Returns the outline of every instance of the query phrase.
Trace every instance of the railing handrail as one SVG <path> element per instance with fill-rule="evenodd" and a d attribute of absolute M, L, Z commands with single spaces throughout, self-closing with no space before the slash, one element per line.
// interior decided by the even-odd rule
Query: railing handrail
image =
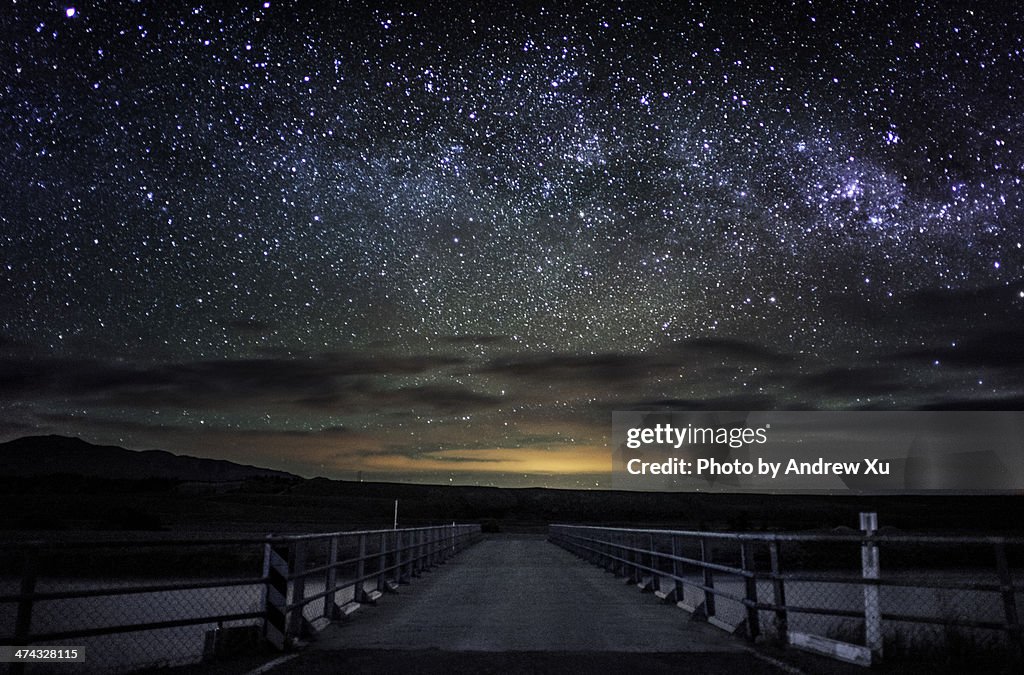
<path fill-rule="evenodd" d="M 38 539 L 34 540 L 14 541 L 9 540 L 1 542 L 4 546 L 21 548 L 60 549 L 123 547 L 200 546 L 225 546 L 255 544 L 285 544 L 303 541 L 312 541 L 347 536 L 369 535 L 396 532 L 428 531 L 440 528 L 463 527 L 473 525 L 469 523 L 441 523 L 443 524 L 403 528 L 385 528 L 369 530 L 349 530 L 320 533 L 311 533 L 291 535 L 280 535 L 270 534 L 261 536 L 221 538 L 169 539 L 157 538 L 65 541 Z"/>
<path fill-rule="evenodd" d="M 808 541 L 819 542 L 840 542 L 861 543 L 868 540 L 878 543 L 971 544 L 997 544 L 1024 545 L 1024 537 L 1017 536 L 957 535 L 893 534 L 876 532 L 869 534 L 863 532 L 846 534 L 834 533 L 765 533 L 731 532 L 612 527 L 566 524 L 550 524 L 552 528 L 566 528 L 618 532 L 634 534 L 654 534 L 729 540 L 733 541 L 782 542 Z"/>
<path fill-rule="evenodd" d="M 427 526 L 221 539 L 161 539 L 81 541 L 23 541 L 13 551 L 23 557 L 20 590 L 0 595 L 0 605 L 16 605 L 17 619 L 9 632 L 0 626 L 0 645 L 35 644 L 39 641 L 71 639 L 241 621 L 261 621 L 260 636 L 284 648 L 311 625 L 303 610 L 316 601 L 323 601 L 322 617 L 331 620 L 341 614 L 334 594 L 351 587 L 353 604 L 378 598 L 365 590 L 366 583 L 376 579 L 377 591 L 383 591 L 389 584 L 408 583 L 408 579 L 441 563 L 479 538 L 481 527 L 477 524 L 451 522 Z M 198 548 L 207 547 L 255 547 L 263 557 L 262 574 L 213 579 L 200 578 L 171 582 L 152 582 L 38 590 L 40 551 L 95 548 L 152 549 L 156 547 Z M 35 603 L 88 598 L 131 596 L 142 597 L 147 594 L 204 591 L 244 586 L 256 587 L 261 592 L 252 598 L 257 604 L 249 611 L 203 609 L 170 619 L 153 621 L 149 614 L 130 622 L 104 621 L 99 625 L 54 628 L 34 626 L 32 621 Z M 327 542 L 328 563 L 310 565 L 307 556 L 310 542 Z M 306 593 L 306 580 L 323 576 L 323 591 Z M 339 555 L 343 548 L 358 542 L 359 553 L 354 557 Z M 380 546 L 368 551 L 367 542 L 372 539 L 379 540 Z"/>
<path fill-rule="evenodd" d="M 883 655 L 883 622 L 901 622 L 1004 631 L 1010 648 L 1021 658 L 1023 637 L 1016 596 L 1024 587 L 1015 577 L 1006 548 L 1024 545 L 1024 537 L 989 536 L 883 535 L 869 530 L 854 534 L 790 533 L 739 533 L 554 524 L 549 527 L 550 540 L 591 563 L 637 583 L 641 589 L 653 590 L 700 618 L 730 630 L 742 630 L 752 642 L 762 633 L 760 612 L 773 612 L 778 639 L 834 655 L 833 646 L 812 635 L 789 630 L 789 615 L 814 614 L 864 620 L 864 646 L 845 644 L 845 659 L 867 666 Z M 990 569 L 991 581 L 953 581 L 937 578 L 913 580 L 881 574 L 878 551 L 889 545 L 973 545 L 991 548 L 992 558 L 977 567 Z M 936 590 L 971 590 L 992 594 L 994 603 L 1001 601 L 1003 618 L 998 620 L 983 614 L 975 617 L 938 615 L 915 605 L 913 613 L 895 612 L 880 603 L 880 589 L 887 586 Z M 820 544 L 859 543 L 861 576 L 784 571 L 780 555 L 784 542 Z M 803 582 L 863 587 L 863 609 L 786 602 L 786 585 Z M 716 597 L 739 603 L 745 616 L 736 626 L 717 618 Z M 688 588 L 699 592 L 698 605 L 683 600 Z M 679 544 L 699 546 L 698 558 L 678 549 Z M 730 578 L 728 590 L 714 583 L 716 576 Z M 767 553 L 768 569 L 758 569 Z M 769 602 L 761 595 L 769 590 L 773 601 Z M 770 589 L 758 586 L 758 582 L 770 582 Z M 742 584 L 738 590 L 732 581 Z"/>

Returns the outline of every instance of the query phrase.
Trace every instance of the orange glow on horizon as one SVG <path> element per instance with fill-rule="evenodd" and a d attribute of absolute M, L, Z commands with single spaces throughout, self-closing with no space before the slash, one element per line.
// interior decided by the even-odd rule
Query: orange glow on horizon
<path fill-rule="evenodd" d="M 408 473 L 425 472 L 469 472 L 549 474 L 576 474 L 610 472 L 612 463 L 606 447 L 598 446 L 567 445 L 553 448 L 480 448 L 432 451 L 416 458 L 397 455 L 380 455 L 361 458 L 358 463 L 346 467 L 344 462 L 335 463 L 335 469 L 346 470 L 359 469 Z"/>

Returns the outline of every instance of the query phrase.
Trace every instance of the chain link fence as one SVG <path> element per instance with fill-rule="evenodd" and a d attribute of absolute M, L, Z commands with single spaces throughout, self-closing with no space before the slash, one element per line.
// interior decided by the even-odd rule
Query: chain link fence
<path fill-rule="evenodd" d="M 144 668 L 192 664 L 230 654 L 284 647 L 314 628 L 315 622 L 332 620 L 445 559 L 474 542 L 479 535 L 478 525 L 452 525 L 435 527 L 209 541 L 165 540 L 58 543 L 37 542 L 5 547 L 0 556 L 0 644 L 85 648 L 86 663 L 0 664 L 0 673 L 122 673 Z"/>
<path fill-rule="evenodd" d="M 837 535 L 795 534 L 742 534 L 551 525 L 550 541 L 693 613 L 695 617 L 753 640 L 801 647 L 859 664 L 928 659 L 950 664 L 1019 663 L 1021 659 L 1021 630 L 1019 609 L 1024 601 L 1024 538 L 862 534 Z"/>

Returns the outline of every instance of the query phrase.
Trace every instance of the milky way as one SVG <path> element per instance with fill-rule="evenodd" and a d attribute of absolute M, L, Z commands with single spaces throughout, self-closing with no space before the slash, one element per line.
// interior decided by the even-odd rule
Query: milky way
<path fill-rule="evenodd" d="M 360 470 L 416 478 L 592 485 L 590 478 L 556 479 L 584 457 L 604 457 L 611 410 L 640 407 L 820 408 L 1019 407 L 1024 403 L 1024 249 L 1024 101 L 1024 27 L 1019 10 L 952 3 L 851 3 L 565 4 L 457 3 L 452 7 L 335 3 L 102 3 L 86 6 L 17 2 L 4 9 L 0 179 L 1 430 L 7 436 L 51 432 L 210 454 L 332 476 Z"/>

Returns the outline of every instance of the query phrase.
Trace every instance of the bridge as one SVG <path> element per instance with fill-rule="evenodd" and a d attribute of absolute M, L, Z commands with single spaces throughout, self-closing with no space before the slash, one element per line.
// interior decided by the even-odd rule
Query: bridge
<path fill-rule="evenodd" d="M 648 670 L 686 663 L 697 672 L 734 672 L 740 668 L 753 673 L 783 673 L 771 660 L 760 658 L 746 644 L 705 623 L 693 622 L 661 605 L 654 596 L 638 603 L 638 589 L 612 580 L 598 568 L 582 564 L 574 556 L 539 537 L 509 536 L 487 538 L 445 564 L 445 569 L 429 575 L 400 590 L 398 596 L 353 617 L 352 621 L 331 625 L 316 637 L 310 647 L 293 658 L 285 657 L 270 673 L 332 672 L 343 662 L 345 671 L 402 672 L 410 664 L 439 671 L 564 671 L 584 660 L 594 667 Z"/>
<path fill-rule="evenodd" d="M 932 650 L 953 634 L 974 660 L 1018 663 L 1021 631 L 1017 607 L 1023 588 L 1018 570 L 1024 541 L 1013 538 L 884 536 L 871 529 L 849 534 L 747 534 L 606 528 L 554 525 L 546 536 L 481 535 L 478 525 L 452 525 L 434 527 L 208 541 L 158 539 L 145 541 L 33 542 L 17 548 L 23 575 L 7 578 L 0 590 L 0 644 L 80 647 L 86 663 L 10 664 L 9 672 L 129 672 L 143 667 L 195 664 L 189 672 L 245 673 L 390 672 L 539 672 L 591 669 L 754 673 L 829 672 L 881 662 L 885 645 Z M 878 550 L 885 550 L 891 573 L 879 574 Z M 944 571 L 935 569 L 936 550 L 947 558 Z M 13 550 L 4 552 L 4 569 L 11 569 Z"/>

